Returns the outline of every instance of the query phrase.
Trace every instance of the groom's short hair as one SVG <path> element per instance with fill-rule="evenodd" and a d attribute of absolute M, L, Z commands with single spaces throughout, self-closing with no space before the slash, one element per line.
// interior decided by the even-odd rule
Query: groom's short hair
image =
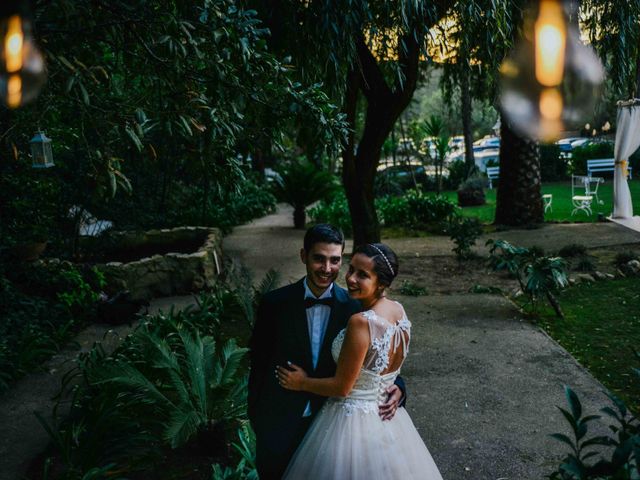
<path fill-rule="evenodd" d="M 322 243 L 337 244 L 341 245 L 343 250 L 345 246 L 345 239 L 341 230 L 333 225 L 324 223 L 322 224 L 317 224 L 309 228 L 306 233 L 304 239 L 304 249 L 307 253 L 317 243 Z"/>

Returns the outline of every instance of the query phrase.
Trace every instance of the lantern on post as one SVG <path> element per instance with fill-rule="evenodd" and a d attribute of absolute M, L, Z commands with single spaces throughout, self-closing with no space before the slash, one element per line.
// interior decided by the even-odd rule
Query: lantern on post
<path fill-rule="evenodd" d="M 30 141 L 30 145 L 32 157 L 32 168 L 49 168 L 54 166 L 52 152 L 51 139 L 47 137 L 42 131 L 38 131 Z"/>
<path fill-rule="evenodd" d="M 45 63 L 42 55 L 36 45 L 32 35 L 32 25 L 26 5 L 30 2 L 21 1 L 3 0 L 0 6 L 0 97 L 6 106 L 13 109 L 19 107 L 36 98 L 46 79 Z"/>

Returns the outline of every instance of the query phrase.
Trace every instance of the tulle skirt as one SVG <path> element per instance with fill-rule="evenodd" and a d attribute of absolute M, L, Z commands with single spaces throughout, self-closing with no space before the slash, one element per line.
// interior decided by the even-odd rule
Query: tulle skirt
<path fill-rule="evenodd" d="M 377 403 L 359 404 L 350 404 L 341 399 L 329 399 L 314 421 L 291 461 L 283 478 L 289 480 L 407 480 L 411 479 L 430 480 L 442 480 L 439 471 L 407 412 L 404 408 L 399 408 L 392 420 L 382 421 L 378 414 Z"/>

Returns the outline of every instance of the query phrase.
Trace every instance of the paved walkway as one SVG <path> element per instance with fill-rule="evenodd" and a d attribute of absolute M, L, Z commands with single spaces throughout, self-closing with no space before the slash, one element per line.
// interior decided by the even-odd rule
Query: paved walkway
<path fill-rule="evenodd" d="M 543 478 L 554 464 L 552 460 L 558 451 L 558 444 L 547 435 L 565 428 L 555 406 L 564 404 L 562 384 L 572 385 L 583 396 L 586 409 L 593 412 L 605 402 L 602 387 L 560 347 L 537 328 L 522 320 L 511 304 L 501 296 L 481 295 L 448 295 L 421 297 L 397 297 L 405 306 L 414 326 L 411 352 L 404 369 L 410 396 L 408 409 L 440 468 L 446 480 L 475 479 L 530 480 Z M 0 441 L 0 480 L 21 479 L 29 462 L 45 448 L 49 439 L 33 414 L 34 410 L 47 415 L 51 410 L 63 374 L 72 367 L 78 348 L 65 351 L 50 360 L 41 372 L 27 376 L 0 398 L 0 425 L 4 429 Z M 304 266 L 297 258 L 304 232 L 292 228 L 292 210 L 280 205 L 277 213 L 237 228 L 224 241 L 225 253 L 241 259 L 259 280 L 269 268 L 278 268 L 284 282 L 297 280 L 305 274 Z M 506 231 L 491 236 L 525 246 L 535 244 L 549 250 L 574 241 L 592 247 L 640 243 L 640 234 L 611 223 L 548 225 L 537 231 Z M 391 239 L 389 243 L 405 261 L 415 255 L 451 255 L 452 243 L 445 237 Z M 92 325 L 75 339 L 83 352 L 88 349 L 101 338 L 108 347 L 114 347 L 130 328 Z M 166 310 L 172 305 L 183 307 L 194 303 L 193 297 L 170 297 L 152 302 L 151 311 Z M 484 251 L 482 239 L 476 249 Z"/>

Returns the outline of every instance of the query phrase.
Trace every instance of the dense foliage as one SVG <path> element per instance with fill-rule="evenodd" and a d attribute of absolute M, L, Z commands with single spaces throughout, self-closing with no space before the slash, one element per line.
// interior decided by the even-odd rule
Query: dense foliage
<path fill-rule="evenodd" d="M 256 298 L 275 285 L 276 277 L 271 272 L 257 289 L 231 289 L 221 286 L 213 292 L 201 296 L 197 307 L 148 317 L 110 353 L 99 342 L 92 350 L 79 356 L 76 369 L 66 375 L 61 398 L 71 394 L 73 399 L 68 416 L 60 416 L 56 406 L 53 423 L 39 417 L 52 439 L 56 452 L 50 461 L 61 474 L 55 478 L 79 479 L 93 471 L 110 472 L 120 478 L 141 470 L 163 479 L 167 475 L 189 476 L 201 468 L 210 469 L 213 463 L 237 464 L 232 444 L 238 430 L 240 444 L 234 448 L 241 453 L 237 467 L 214 466 L 213 478 L 227 478 L 224 474 L 252 475 L 253 441 L 246 420 L 246 348 L 238 345 L 247 341 L 252 314 L 247 315 L 246 309 L 253 311 Z M 188 464 L 178 461 L 184 455 L 188 456 Z"/>
<path fill-rule="evenodd" d="M 26 216 L 36 210 L 49 219 L 47 200 L 40 202 L 33 196 L 7 198 L 12 204 L 3 215 L 2 243 L 25 237 L 25 231 L 52 239 L 63 229 L 61 222 L 72 207 L 76 206 L 114 222 L 117 228 L 134 224 L 164 226 L 194 222 L 223 227 L 246 220 L 247 214 L 236 216 L 234 211 L 247 210 L 239 205 L 224 217 L 217 212 L 248 192 L 240 191 L 252 162 L 261 150 L 282 149 L 290 144 L 290 127 L 298 122 L 316 124 L 316 132 L 326 150 L 336 150 L 346 130 L 342 115 L 323 92 L 320 84 L 306 85 L 294 81 L 294 72 L 288 60 L 275 57 L 266 47 L 267 32 L 253 10 L 243 9 L 233 0 L 207 0 L 188 2 L 147 0 L 123 1 L 56 0 L 36 3 L 37 36 L 48 60 L 49 82 L 35 104 L 13 112 L 1 112 L 2 156 L 0 191 L 9 192 L 29 178 L 28 140 L 39 126 L 53 139 L 55 169 L 39 173 L 38 181 L 53 183 L 44 199 L 56 198 L 57 222 L 41 226 Z"/>
<path fill-rule="evenodd" d="M 415 230 L 424 230 L 442 233 L 446 232 L 450 221 L 459 215 L 458 208 L 444 197 L 427 195 L 415 190 L 409 190 L 405 195 L 397 197 L 393 196 L 386 196 L 376 199 L 375 207 L 385 227 L 400 227 Z M 351 234 L 348 207 L 344 194 L 337 194 L 330 200 L 320 202 L 309 210 L 309 214 L 313 222 L 327 222 L 338 226 L 344 230 L 346 234 Z"/>
<path fill-rule="evenodd" d="M 10 382 L 36 368 L 46 359 L 61 349 L 79 327 L 94 319 L 96 312 L 96 302 L 104 281 L 99 272 L 92 269 L 82 272 L 75 266 L 67 262 L 52 262 L 40 265 L 9 265 L 3 260 L 0 264 L 0 352 L 0 393 L 9 387 Z"/>

